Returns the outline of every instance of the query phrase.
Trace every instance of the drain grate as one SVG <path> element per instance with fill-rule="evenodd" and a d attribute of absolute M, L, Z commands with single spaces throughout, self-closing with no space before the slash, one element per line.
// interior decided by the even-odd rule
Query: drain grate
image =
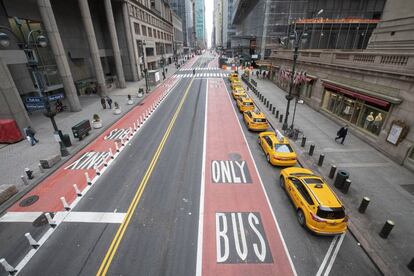
<path fill-rule="evenodd" d="M 412 195 L 414 195 L 414 184 L 403 184 L 405 185 L 400 185 L 400 186 L 410 193 Z"/>
<path fill-rule="evenodd" d="M 20 207 L 26 207 L 30 206 L 36 202 L 39 198 L 39 196 L 35 195 L 31 196 L 30 196 L 22 200 L 19 204 Z"/>

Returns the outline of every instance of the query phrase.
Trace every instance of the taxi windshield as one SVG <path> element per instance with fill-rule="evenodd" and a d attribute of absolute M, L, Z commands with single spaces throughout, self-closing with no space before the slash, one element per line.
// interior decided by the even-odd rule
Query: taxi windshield
<path fill-rule="evenodd" d="M 275 144 L 274 147 L 275 145 L 275 150 L 276 152 L 287 153 L 293 152 L 293 150 L 289 144 Z"/>
<path fill-rule="evenodd" d="M 256 118 L 255 117 L 254 122 L 261 122 L 265 123 L 266 121 L 266 119 L 262 118 Z"/>

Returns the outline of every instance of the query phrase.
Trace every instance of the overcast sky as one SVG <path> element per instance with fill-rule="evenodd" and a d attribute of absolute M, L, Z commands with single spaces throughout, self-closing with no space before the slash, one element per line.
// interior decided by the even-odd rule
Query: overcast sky
<path fill-rule="evenodd" d="M 211 37 L 213 25 L 213 16 L 214 0 L 204 0 L 205 2 L 205 22 L 207 47 L 210 47 L 211 45 Z"/>

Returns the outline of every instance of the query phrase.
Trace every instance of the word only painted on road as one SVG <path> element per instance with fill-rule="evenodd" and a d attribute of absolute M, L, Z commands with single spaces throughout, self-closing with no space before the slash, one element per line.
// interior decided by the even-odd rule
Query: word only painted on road
<path fill-rule="evenodd" d="M 104 162 L 110 155 L 110 152 L 100 152 L 90 151 L 92 152 L 87 152 L 85 153 L 78 159 L 65 168 L 65 169 L 78 170 L 85 169 L 89 169 L 101 166 Z"/>
<path fill-rule="evenodd" d="M 251 183 L 251 179 L 249 171 L 245 161 L 243 160 L 236 161 L 234 160 L 213 160 L 211 163 L 211 169 L 212 181 L 215 183 L 236 183 L 234 184 L 243 183 Z"/>
<path fill-rule="evenodd" d="M 131 132 L 132 131 L 128 128 L 129 129 L 118 129 L 114 128 L 116 129 L 111 130 L 109 134 L 104 137 L 104 140 L 114 140 L 123 139 L 129 136 Z"/>
<path fill-rule="evenodd" d="M 217 263 L 229 264 L 232 263 L 272 263 L 273 260 L 260 216 L 260 214 L 255 212 L 218 212 L 216 215 L 216 237 Z"/>

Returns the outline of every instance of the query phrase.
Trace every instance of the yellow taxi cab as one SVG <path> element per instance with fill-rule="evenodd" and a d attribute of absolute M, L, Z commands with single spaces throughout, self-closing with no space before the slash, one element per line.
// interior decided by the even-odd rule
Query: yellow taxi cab
<path fill-rule="evenodd" d="M 248 96 L 245 91 L 243 87 L 236 87 L 233 91 L 232 89 L 232 94 L 233 98 L 237 100 L 238 98 L 242 97 L 246 97 Z"/>
<path fill-rule="evenodd" d="M 258 111 L 247 111 L 243 113 L 243 118 L 249 130 L 256 131 L 264 131 L 268 129 L 269 125 L 265 116 L 262 112 Z"/>
<path fill-rule="evenodd" d="M 345 210 L 342 204 L 335 194 L 321 177 L 314 174 L 311 170 L 297 167 L 292 167 L 281 170 L 280 177 L 280 185 L 287 193 L 291 199 L 296 209 L 298 222 L 304 227 L 317 234 L 326 235 L 335 235 L 344 233 L 347 229 L 348 216 L 345 214 Z"/>
<path fill-rule="evenodd" d="M 277 129 L 275 132 L 269 131 L 271 132 L 263 132 L 259 134 L 258 142 L 262 148 L 266 156 L 268 162 L 273 165 L 278 166 L 294 166 L 297 161 L 297 156 L 295 152 L 292 148 L 287 138 L 280 133 Z"/>
<path fill-rule="evenodd" d="M 239 77 L 237 73 L 231 73 L 229 76 L 230 83 L 231 82 L 235 80 L 239 79 Z"/>
<path fill-rule="evenodd" d="M 246 112 L 244 111 L 254 110 L 255 108 L 254 103 L 252 99 L 247 97 L 242 97 L 238 98 L 236 103 L 238 107 L 240 112 Z"/>
<path fill-rule="evenodd" d="M 231 89 L 234 90 L 236 86 L 237 87 L 243 87 L 242 82 L 240 80 L 236 80 L 232 82 L 231 83 Z"/>

